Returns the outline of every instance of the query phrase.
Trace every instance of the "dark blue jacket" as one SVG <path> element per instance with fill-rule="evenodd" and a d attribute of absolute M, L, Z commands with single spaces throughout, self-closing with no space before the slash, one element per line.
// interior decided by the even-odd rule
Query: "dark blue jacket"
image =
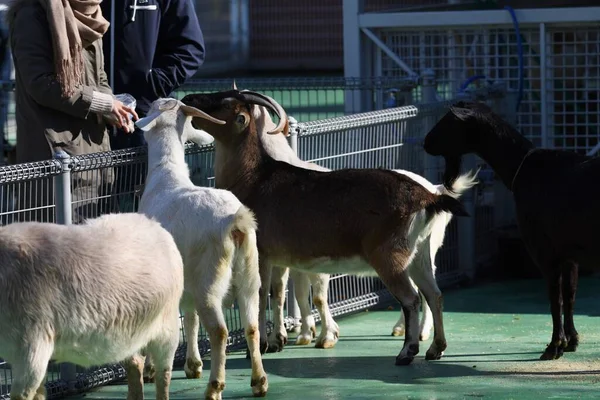
<path fill-rule="evenodd" d="M 128 93 L 135 97 L 137 102 L 136 112 L 142 117 L 147 113 L 152 102 L 158 98 L 168 96 L 196 73 L 204 61 L 205 53 L 204 40 L 192 0 L 104 0 L 101 4 L 103 16 L 112 23 L 103 40 L 106 72 L 114 94 Z M 139 145 L 133 137 L 134 141 L 124 146 Z M 124 147 L 116 143 L 113 148 Z"/>

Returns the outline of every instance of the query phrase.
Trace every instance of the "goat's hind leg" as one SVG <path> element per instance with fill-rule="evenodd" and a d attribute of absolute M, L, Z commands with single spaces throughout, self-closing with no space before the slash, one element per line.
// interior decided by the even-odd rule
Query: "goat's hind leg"
<path fill-rule="evenodd" d="M 268 349 L 267 322 L 267 312 L 269 295 L 269 291 L 271 283 L 271 277 L 273 268 L 263 255 L 259 255 L 259 270 L 261 285 L 259 291 L 259 330 L 260 332 L 259 347 L 261 354 L 265 354 Z M 246 353 L 246 359 L 250 359 L 250 352 L 247 346 Z"/>
<path fill-rule="evenodd" d="M 184 313 L 184 329 L 187 343 L 186 354 L 186 359 L 184 367 L 186 378 L 191 379 L 198 379 L 202 377 L 203 364 L 198 346 L 198 336 L 200 323 L 198 313 L 194 310 L 186 310 Z"/>
<path fill-rule="evenodd" d="M 425 341 L 429 339 L 433 325 L 433 318 L 431 310 L 428 304 L 421 291 L 418 291 L 420 297 L 422 308 L 423 315 L 421 319 L 419 341 Z M 400 309 L 400 316 L 394 327 L 391 335 L 397 337 L 403 336 L 405 332 L 405 322 L 404 315 Z"/>
<path fill-rule="evenodd" d="M 172 374 L 172 369 L 174 358 L 179 342 L 179 317 L 177 312 L 176 316 L 170 326 L 164 326 L 163 334 L 158 338 L 150 342 L 147 347 L 147 353 L 153 358 L 155 369 L 156 400 L 169 400 L 169 390 Z"/>
<path fill-rule="evenodd" d="M 210 400 L 220 400 L 225 386 L 225 377 L 226 347 L 228 336 L 228 330 L 223 312 L 223 302 L 232 281 L 232 273 L 231 268 L 234 253 L 233 244 L 222 249 L 212 249 L 213 255 L 201 257 L 202 260 L 214 260 L 214 264 L 204 261 L 202 278 L 198 281 L 193 289 L 193 295 L 195 302 L 195 307 L 201 323 L 208 334 L 211 347 L 211 368 L 209 381 L 205 393 L 205 399 Z"/>
<path fill-rule="evenodd" d="M 397 300 L 401 303 L 406 322 L 406 329 L 404 343 L 402 350 L 396 358 L 396 365 L 407 365 L 411 363 L 419 351 L 419 315 L 420 299 L 418 294 L 410 281 L 407 265 L 410 258 L 410 251 L 406 248 L 396 248 L 391 245 L 384 245 L 374 250 L 372 256 L 368 258 L 370 263 L 388 289 Z"/>
<path fill-rule="evenodd" d="M 575 352 L 579 343 L 579 336 L 574 324 L 574 307 L 578 281 L 578 263 L 569 261 L 564 263 L 562 270 L 562 288 L 564 319 L 564 328 L 567 344 L 566 348 L 563 350 L 566 352 Z"/>
<path fill-rule="evenodd" d="M 259 345 L 260 341 L 260 335 L 258 325 L 258 315 L 259 301 L 258 278 L 255 284 L 250 283 L 251 278 L 244 282 L 237 282 L 238 292 L 237 300 L 239 305 L 241 320 L 245 330 L 245 335 L 248 345 L 248 349 L 250 354 L 252 369 L 251 382 L 252 392 L 255 397 L 262 397 L 266 395 L 268 388 L 268 382 L 266 373 L 263 366 Z"/>
<path fill-rule="evenodd" d="M 284 315 L 285 291 L 288 283 L 289 273 L 289 268 L 279 267 L 273 267 L 271 275 L 272 299 L 271 304 L 274 309 L 273 315 L 274 321 L 274 328 L 268 339 L 268 346 L 267 353 L 282 351 L 288 341 L 288 337 L 284 322 Z"/>
<path fill-rule="evenodd" d="M 550 345 L 549 343 L 540 358 L 542 360 L 552 360 L 560 358 L 563 354 L 566 343 L 566 339 L 562 319 L 562 308 L 563 304 L 562 293 L 562 272 L 560 268 L 554 266 L 547 269 L 549 272 L 546 277 L 548 288 L 548 292 L 552 317 L 553 327 L 552 339 Z"/>
<path fill-rule="evenodd" d="M 447 342 L 445 336 L 443 321 L 443 296 L 437 284 L 434 274 L 434 270 L 431 266 L 430 254 L 428 250 L 429 246 L 427 244 L 422 252 L 417 253 L 416 257 L 410 268 L 410 275 L 425 298 L 425 303 L 429 304 L 430 311 L 433 317 L 434 333 L 434 339 L 429 349 L 427 350 L 425 358 L 428 360 L 435 360 L 440 359 L 444 351 L 447 347 Z M 425 329 L 431 329 L 423 324 L 421 326 L 421 335 Z"/>

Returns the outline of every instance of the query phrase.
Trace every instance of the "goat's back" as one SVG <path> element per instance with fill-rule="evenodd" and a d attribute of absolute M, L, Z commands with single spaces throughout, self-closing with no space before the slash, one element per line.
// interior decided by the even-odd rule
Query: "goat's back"
<path fill-rule="evenodd" d="M 183 268 L 182 259 L 171 235 L 157 223 L 138 213 L 105 215 L 81 225 L 66 226 L 33 222 L 12 224 L 0 229 L 0 325 L 13 327 L 2 335 L 20 335 L 33 330 L 55 341 L 59 359 L 62 347 L 72 360 L 83 365 L 91 361 L 102 362 L 104 356 L 118 362 L 119 351 L 131 351 L 132 342 L 144 343 L 158 328 L 155 323 L 165 315 L 164 310 L 176 310 L 183 290 Z M 94 356 L 83 353 L 95 347 Z M 73 345 L 79 346 L 81 354 L 71 349 Z"/>
<path fill-rule="evenodd" d="M 544 245 L 548 253 L 554 253 L 561 256 L 575 257 L 600 263 L 600 255 L 597 251 L 597 230 L 600 225 L 600 210 L 597 205 L 600 197 L 600 187 L 597 183 L 600 179 L 600 158 L 592 158 L 565 151 L 539 149 L 527 157 L 515 181 L 514 192 L 516 209 L 519 216 L 519 224 L 529 231 L 547 241 Z"/>
<path fill-rule="evenodd" d="M 243 205 L 235 195 L 229 191 L 220 189 L 200 187 L 192 185 L 186 185 L 167 191 L 158 190 L 154 191 L 145 191 L 140 203 L 139 212 L 156 219 L 172 234 L 184 260 L 201 245 L 215 245 L 223 241 L 224 236 L 228 235 L 235 220 L 235 215 Z"/>
<path fill-rule="evenodd" d="M 241 199 L 256 215 L 258 222 L 259 247 L 268 252 L 284 253 L 289 251 L 307 259 L 324 256 L 331 257 L 347 257 L 359 254 L 368 238 L 388 234 L 409 228 L 410 218 L 433 202 L 438 196 L 406 176 L 389 170 L 377 169 L 347 169 L 328 172 L 313 171 L 296 167 L 270 159 L 266 161 L 249 195 Z M 310 249 L 313 254 L 305 254 L 302 248 Z"/>

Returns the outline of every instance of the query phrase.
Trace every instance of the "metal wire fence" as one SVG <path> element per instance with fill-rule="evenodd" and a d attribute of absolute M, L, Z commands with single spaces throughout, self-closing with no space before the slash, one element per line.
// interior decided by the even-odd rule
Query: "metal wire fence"
<path fill-rule="evenodd" d="M 73 157 L 60 157 L 49 161 L 0 167 L 0 216 L 2 225 L 20 221 L 33 220 L 63 223 L 69 221 L 76 223 L 109 212 L 133 212 L 137 210 L 147 163 L 147 153 L 145 147 Z M 443 165 L 432 163 L 431 157 L 424 154 L 420 144 L 425 134 L 447 110 L 449 102 L 437 102 L 414 106 L 408 106 L 301 123 L 292 128 L 292 143 L 300 158 L 318 163 L 330 169 L 379 167 L 395 169 L 402 168 L 424 175 L 435 183 L 440 181 Z M 332 276 L 329 288 L 329 303 L 333 315 L 337 316 L 374 306 L 390 299 L 390 295 L 378 278 L 362 278 L 342 274 Z M 125 372 L 119 364 L 99 366 L 87 369 L 77 368 L 65 376 L 65 364 L 57 365 L 51 363 L 48 371 L 47 387 L 49 397 L 53 398 L 67 394 L 72 390 L 83 391 L 125 377 Z M 443 250 L 438 253 L 438 280 L 442 288 L 469 273 L 462 265 L 475 244 L 472 236 L 465 235 L 471 244 L 459 235 L 461 222 L 454 221 L 449 228 Z M 187 145 L 186 158 L 194 184 L 214 187 L 214 152 L 212 146 L 202 147 Z M 236 304 L 225 311 L 230 334 L 227 346 L 231 349 L 245 345 L 243 331 Z M 12 377 L 9 365 L 0 360 L 0 399 L 8 398 Z M 181 344 L 176 354 L 175 364 L 180 366 L 184 362 L 187 339 L 182 330 Z M 203 356 L 210 352 L 210 343 L 202 328 L 199 337 L 199 348 Z M 318 316 L 313 305 L 313 313 L 318 321 Z"/>
<path fill-rule="evenodd" d="M 418 82 L 404 78 L 349 78 L 331 76 L 327 77 L 244 78 L 235 78 L 237 88 L 259 91 L 274 98 L 292 115 L 303 122 L 374 110 L 411 104 L 410 94 Z M 14 80 L 0 81 L 0 95 L 4 95 L 4 103 L 0 102 L 0 128 L 5 141 L 0 143 L 0 149 L 4 150 L 5 156 L 0 158 L 0 164 L 10 164 L 14 155 L 12 151 L 17 142 L 16 131 L 14 94 Z M 179 99 L 189 93 L 201 93 L 232 89 L 233 79 L 193 79 L 170 95 Z M 362 100 L 359 102 L 353 101 L 358 98 Z"/>

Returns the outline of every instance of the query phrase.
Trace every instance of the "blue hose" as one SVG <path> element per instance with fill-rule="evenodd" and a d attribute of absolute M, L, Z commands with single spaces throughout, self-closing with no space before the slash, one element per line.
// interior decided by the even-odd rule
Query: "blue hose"
<path fill-rule="evenodd" d="M 509 6 L 503 7 L 510 13 L 514 26 L 517 39 L 517 47 L 519 66 L 519 79 L 518 94 L 516 106 L 517 112 L 523 98 L 524 82 L 524 67 L 523 56 L 522 39 L 518 22 L 516 15 L 513 8 Z M 459 93 L 461 93 L 473 82 L 480 79 L 487 79 L 485 75 L 476 75 L 470 77 L 460 86 Z"/>
<path fill-rule="evenodd" d="M 477 80 L 482 79 L 486 79 L 486 76 L 484 75 L 474 75 L 465 80 L 459 89 L 459 93 L 461 93 L 465 91 L 468 86 L 468 85 Z"/>
<path fill-rule="evenodd" d="M 524 68 L 523 55 L 522 40 L 520 32 L 519 25 L 516 15 L 513 8 L 509 6 L 504 7 L 510 14 L 512 19 L 516 34 L 517 40 L 517 46 L 519 65 L 519 83 L 517 103 L 516 107 L 518 112 L 518 110 L 523 97 Z"/>

